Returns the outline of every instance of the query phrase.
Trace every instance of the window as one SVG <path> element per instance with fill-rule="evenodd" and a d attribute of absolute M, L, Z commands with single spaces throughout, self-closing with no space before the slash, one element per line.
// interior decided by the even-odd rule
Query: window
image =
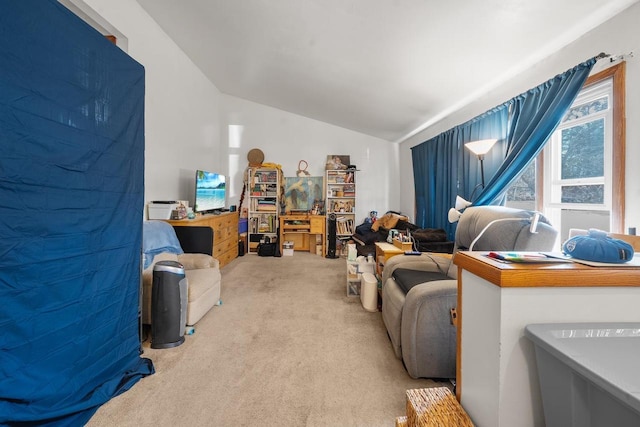
<path fill-rule="evenodd" d="M 622 232 L 624 224 L 624 155 L 625 151 L 624 128 L 624 62 L 590 77 L 558 127 L 547 143 L 542 153 L 507 191 L 507 205 L 525 209 L 536 209 L 544 212 L 554 226 L 560 230 L 560 241 L 566 240 L 570 228 L 598 228 L 613 232 Z"/>
<path fill-rule="evenodd" d="M 612 92 L 612 80 L 607 79 L 581 91 L 578 97 L 552 136 L 544 154 L 548 169 L 544 175 L 550 179 L 545 180 L 546 190 L 550 200 L 545 204 L 552 208 L 587 210 L 609 210 L 611 206 L 611 186 L 604 183 L 611 183 L 611 134 L 612 110 L 611 106 Z"/>

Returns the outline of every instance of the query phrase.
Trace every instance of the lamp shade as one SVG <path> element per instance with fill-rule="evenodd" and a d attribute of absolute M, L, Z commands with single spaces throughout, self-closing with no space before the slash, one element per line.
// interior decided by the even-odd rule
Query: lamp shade
<path fill-rule="evenodd" d="M 455 207 L 455 209 L 460 211 L 468 207 L 473 203 L 469 201 L 468 201 L 463 198 L 459 196 L 456 196 Z"/>
<path fill-rule="evenodd" d="M 482 156 L 486 154 L 493 146 L 497 141 L 497 139 L 484 139 L 486 140 L 481 140 L 469 142 L 465 144 L 465 147 L 469 149 L 470 151 L 478 156 Z"/>
<path fill-rule="evenodd" d="M 454 208 L 450 208 L 450 209 L 448 212 L 448 219 L 450 223 L 454 223 L 458 221 L 462 214 L 459 210 L 457 210 Z"/>

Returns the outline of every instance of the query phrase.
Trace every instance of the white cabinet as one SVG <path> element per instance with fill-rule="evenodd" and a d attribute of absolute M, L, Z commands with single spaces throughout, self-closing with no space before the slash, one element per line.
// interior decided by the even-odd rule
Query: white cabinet
<path fill-rule="evenodd" d="M 535 427 L 545 425 L 540 387 L 533 343 L 523 335 L 528 324 L 545 323 L 600 322 L 637 322 L 640 303 L 640 268 L 615 265 L 592 267 L 576 263 L 550 264 L 509 264 L 490 259 L 485 252 L 458 252 L 453 260 L 459 269 L 458 284 L 458 335 L 457 394 L 462 405 L 478 426 L 509 426 Z"/>

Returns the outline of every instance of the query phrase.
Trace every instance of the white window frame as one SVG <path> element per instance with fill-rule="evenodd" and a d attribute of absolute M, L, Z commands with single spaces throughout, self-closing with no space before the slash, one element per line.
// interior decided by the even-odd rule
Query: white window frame
<path fill-rule="evenodd" d="M 614 65 L 607 67 L 588 78 L 579 96 L 589 93 L 589 89 L 608 79 L 612 82 L 613 99 L 609 106 L 612 111 L 612 120 L 607 125 L 611 127 L 611 135 L 609 152 L 612 158 L 607 162 L 609 181 L 609 192 L 606 196 L 609 207 L 609 231 L 615 233 L 623 233 L 625 222 L 625 195 L 626 151 L 625 88 L 626 63 L 622 61 Z M 551 202 L 551 187 L 547 182 L 550 178 L 547 171 L 552 160 L 548 152 L 549 142 L 541 154 L 535 160 L 536 187 L 535 192 L 536 196 L 534 206 L 529 206 L 517 200 L 509 201 L 508 205 L 530 209 L 535 209 L 541 212 L 560 230 L 562 226 L 561 221 L 562 212 L 566 210 L 582 210 L 594 208 L 594 206 L 570 204 L 558 205 Z M 596 205 L 594 210 L 603 209 L 599 212 L 604 211 L 604 206 Z M 575 207 L 576 209 L 565 208 L 565 206 Z M 575 106 L 580 101 L 575 101 Z"/>
<path fill-rule="evenodd" d="M 613 122 L 613 78 L 608 78 L 582 90 L 572 105 L 572 107 L 586 104 L 603 97 L 608 97 L 607 109 L 576 119 L 561 123 L 552 135 L 548 144 L 544 151 L 545 178 L 544 182 L 544 213 L 549 216 L 553 223 L 560 223 L 560 209 L 599 211 L 611 211 L 612 205 Z M 561 172 L 561 139 L 563 130 L 600 119 L 604 119 L 604 175 L 600 177 L 573 179 L 561 179 Z M 563 186 L 578 185 L 599 185 L 604 185 L 604 199 L 602 204 L 566 203 L 561 202 L 561 194 Z"/>

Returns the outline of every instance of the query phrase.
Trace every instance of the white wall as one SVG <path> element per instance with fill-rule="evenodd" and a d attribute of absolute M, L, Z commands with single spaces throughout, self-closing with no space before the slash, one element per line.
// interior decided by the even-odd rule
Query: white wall
<path fill-rule="evenodd" d="M 262 150 L 265 156 L 265 161 L 280 164 L 285 177 L 295 177 L 300 159 L 308 163 L 307 171 L 313 176 L 324 176 L 324 169 L 327 156 L 333 154 L 350 156 L 351 163 L 356 165 L 359 170 L 357 176 L 356 223 L 360 223 L 372 209 L 381 212 L 391 209 L 396 210 L 399 203 L 397 160 L 397 144 L 391 144 L 387 141 L 369 136 L 231 96 L 223 96 L 221 120 L 228 127 L 222 131 L 223 138 L 229 147 L 230 170 L 234 187 L 230 190 L 229 203 L 234 205 L 239 202 L 243 172 L 248 165 L 247 154 L 253 147 Z"/>
<path fill-rule="evenodd" d="M 398 145 L 383 140 L 230 96 L 222 95 L 216 88 L 134 0 L 84 0 L 97 13 L 128 38 L 128 54 L 144 66 L 146 71 L 146 107 L 145 200 L 193 200 L 195 169 L 202 169 L 230 175 L 228 205 L 239 203 L 244 169 L 247 165 L 247 152 L 253 148 L 260 148 L 265 154 L 265 161 L 281 164 L 286 176 L 295 176 L 299 160 L 306 160 L 309 164 L 308 171 L 315 176 L 323 176 L 326 156 L 330 154 L 350 155 L 352 163 L 361 170 L 357 176 L 357 222 L 365 217 L 370 210 L 398 210 L 400 200 L 397 165 Z"/>
<path fill-rule="evenodd" d="M 85 0 L 87 4 L 128 38 L 128 54 L 143 65 L 146 73 L 145 122 L 146 147 L 145 152 L 145 200 L 192 199 L 194 190 L 188 184 L 195 179 L 195 169 L 221 170 L 225 172 L 226 162 L 219 154 L 220 135 L 219 110 L 221 95 L 216 88 L 134 0 Z"/>
<path fill-rule="evenodd" d="M 400 170 L 400 180 L 402 187 L 400 205 L 402 212 L 414 212 L 414 183 L 410 148 L 476 116 L 505 101 L 602 52 L 616 55 L 634 52 L 635 56 L 627 59 L 626 70 L 626 112 L 627 116 L 626 139 L 626 221 L 625 228 L 640 226 L 640 217 L 637 213 L 640 209 L 640 169 L 634 165 L 640 157 L 640 26 L 640 4 L 636 4 L 617 16 L 586 34 L 571 44 L 510 81 L 506 82 L 485 96 L 400 144 L 400 164 L 404 166 Z M 612 64 L 607 60 L 600 60 L 594 68 L 593 74 Z"/>

